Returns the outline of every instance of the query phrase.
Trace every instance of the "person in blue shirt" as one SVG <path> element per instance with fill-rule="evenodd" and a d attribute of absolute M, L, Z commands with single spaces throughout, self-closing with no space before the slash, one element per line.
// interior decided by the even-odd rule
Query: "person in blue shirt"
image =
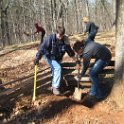
<path fill-rule="evenodd" d="M 84 32 L 83 33 L 84 36 L 87 32 L 88 33 L 88 37 L 87 40 L 90 41 L 88 40 L 93 41 L 94 41 L 96 35 L 98 31 L 99 27 L 97 26 L 96 25 L 94 22 L 90 22 L 88 18 L 87 17 L 83 17 L 82 21 L 86 24 L 86 27 Z"/>
<path fill-rule="evenodd" d="M 90 103 L 95 98 L 96 100 L 100 100 L 104 98 L 106 93 L 105 94 L 102 88 L 101 90 L 101 85 L 102 85 L 99 79 L 99 76 L 98 76 L 101 71 L 103 71 L 104 68 L 108 65 L 110 61 L 112 56 L 110 50 L 106 47 L 105 46 L 98 43 L 92 42 L 93 41 L 89 42 L 81 41 L 83 42 L 77 41 L 76 41 L 73 47 L 73 50 L 79 55 L 81 56 L 79 57 L 83 59 L 83 68 L 81 73 L 79 77 L 78 76 L 79 80 L 80 80 L 82 76 L 84 76 L 90 64 L 90 61 L 93 57 L 95 60 L 95 62 L 93 66 L 90 71 L 89 76 L 92 83 L 90 90 L 90 91 L 87 97 L 87 101 Z M 77 62 L 78 66 L 76 67 L 80 68 L 80 63 L 79 61 Z"/>
<path fill-rule="evenodd" d="M 38 51 L 36 55 L 36 58 L 34 62 L 35 65 L 39 63 L 39 61 L 42 57 L 44 54 L 44 57 L 48 65 L 51 67 L 53 79 L 52 77 L 52 86 L 53 94 L 58 95 L 60 95 L 61 94 L 60 89 L 60 84 L 62 69 L 60 63 L 65 53 L 67 52 L 67 54 L 71 57 L 75 56 L 74 55 L 74 52 L 71 47 L 69 41 L 68 37 L 65 34 L 65 28 L 60 26 L 58 26 L 55 34 L 51 34 L 47 37 L 45 38 Z"/>

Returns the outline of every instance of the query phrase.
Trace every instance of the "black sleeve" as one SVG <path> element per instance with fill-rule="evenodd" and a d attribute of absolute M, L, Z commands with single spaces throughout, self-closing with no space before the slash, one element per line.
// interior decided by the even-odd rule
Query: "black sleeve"
<path fill-rule="evenodd" d="M 81 73 L 82 76 L 85 75 L 86 72 L 89 66 L 90 62 L 90 57 L 86 54 L 84 55 L 83 56 L 83 69 Z"/>
<path fill-rule="evenodd" d="M 75 54 L 70 45 L 66 45 L 66 50 L 67 54 L 71 57 L 73 57 Z"/>

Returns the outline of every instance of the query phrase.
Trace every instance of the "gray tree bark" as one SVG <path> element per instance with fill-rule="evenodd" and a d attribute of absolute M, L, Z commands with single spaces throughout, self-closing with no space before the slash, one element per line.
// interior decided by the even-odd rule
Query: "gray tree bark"
<path fill-rule="evenodd" d="M 124 107 L 124 0 L 118 0 L 117 5 L 117 13 L 116 18 L 117 22 L 116 29 L 116 46 L 115 44 L 116 48 L 116 57 L 115 61 L 116 59 L 115 68 L 115 82 L 111 93 L 111 97 L 120 107 Z"/>

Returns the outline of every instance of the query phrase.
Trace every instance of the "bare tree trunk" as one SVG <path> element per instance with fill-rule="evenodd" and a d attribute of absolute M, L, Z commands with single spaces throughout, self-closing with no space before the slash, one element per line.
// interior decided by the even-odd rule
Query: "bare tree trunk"
<path fill-rule="evenodd" d="M 7 3 L 6 4 L 4 3 L 4 1 L 1 1 L 2 4 L 1 4 L 2 6 L 1 6 L 1 11 L 3 12 L 1 14 L 2 14 L 2 25 L 3 25 L 3 27 L 2 30 L 5 30 L 3 31 L 3 35 L 4 35 L 4 40 L 6 40 L 8 44 L 8 45 L 11 45 L 11 40 L 10 41 L 9 24 L 8 24 L 8 8 L 9 8 L 9 2 Z M 4 5 L 5 4 L 5 5 Z M 5 43 L 5 42 L 4 42 Z M 5 45 L 5 44 L 4 44 Z"/>
<path fill-rule="evenodd" d="M 5 25 L 4 16 L 3 5 L 3 1 L 2 0 L 0 1 L 1 15 L 1 28 L 2 32 L 1 30 L 2 35 L 1 33 L 2 37 L 2 45 L 4 48 L 5 44 Z"/>
<path fill-rule="evenodd" d="M 108 14 L 109 24 L 112 25 L 112 20 L 110 15 L 107 9 L 105 4 L 105 0 L 101 0 L 101 2 L 105 11 L 106 11 L 107 16 Z M 104 11 L 104 13 L 105 13 L 105 12 Z"/>
<path fill-rule="evenodd" d="M 11 45 L 11 42 L 9 29 L 8 18 L 8 13 L 6 9 L 5 13 L 6 11 L 6 19 L 5 23 L 6 27 L 6 35 L 8 43 L 8 45 Z"/>
<path fill-rule="evenodd" d="M 68 25 L 69 15 L 69 4 L 68 0 L 67 0 L 66 4 L 65 13 L 66 11 L 65 16 L 65 23 L 66 31 L 69 35 L 70 33 L 70 25 Z"/>
<path fill-rule="evenodd" d="M 90 18 L 89 5 L 89 4 L 88 0 L 86 0 L 86 16 Z"/>
<path fill-rule="evenodd" d="M 88 0 L 0 0 L 0 19 L 1 23 L 0 40 L 2 41 L 0 45 L 4 46 L 10 44 L 16 44 L 21 43 L 28 42 L 32 41 L 31 37 L 27 37 L 26 35 L 22 35 L 24 31 L 26 31 L 30 33 L 33 33 L 35 29 L 34 28 L 34 23 L 38 21 L 38 23 L 43 22 L 41 23 L 46 30 L 46 34 L 50 34 L 50 33 L 55 31 L 56 27 L 59 23 L 59 21 L 61 25 L 65 26 L 66 30 L 66 33 L 71 34 L 77 33 L 81 33 L 83 25 L 82 20 L 81 20 L 83 16 L 87 16 L 94 20 L 100 27 L 100 31 L 102 28 L 102 30 L 106 28 L 110 29 L 110 16 L 112 20 L 113 18 L 114 20 L 113 16 L 112 5 L 113 7 L 112 1 L 108 0 L 103 1 L 103 0 L 96 0 L 92 1 Z M 96 14 L 95 11 L 95 7 L 96 9 Z M 104 3 L 103 5 L 101 1 Z M 92 15 L 92 17 L 89 16 Z M 96 2 L 97 4 L 94 3 Z"/>
<path fill-rule="evenodd" d="M 54 31 L 56 28 L 56 23 L 57 25 L 56 20 L 56 14 L 57 16 L 56 7 L 56 0 L 51 0 L 51 8 L 52 20 L 52 28 L 53 26 L 52 30 Z"/>
<path fill-rule="evenodd" d="M 112 8 L 113 12 L 113 21 L 112 25 L 114 28 L 115 31 L 116 21 L 116 0 L 113 0 L 112 4 L 113 10 Z"/>
<path fill-rule="evenodd" d="M 117 12 L 116 19 L 117 17 L 116 33 L 116 59 L 115 70 L 116 68 L 115 73 L 115 83 L 113 89 L 111 93 L 111 97 L 120 107 L 124 107 L 124 40 L 123 42 L 124 38 L 124 22 L 123 24 L 124 16 L 124 1 L 122 0 L 118 0 L 117 5 Z"/>
<path fill-rule="evenodd" d="M 78 2 L 79 1 L 75 0 L 75 5 L 76 17 L 76 25 L 77 23 L 76 27 L 78 33 L 79 30 L 79 17 L 78 6 Z"/>

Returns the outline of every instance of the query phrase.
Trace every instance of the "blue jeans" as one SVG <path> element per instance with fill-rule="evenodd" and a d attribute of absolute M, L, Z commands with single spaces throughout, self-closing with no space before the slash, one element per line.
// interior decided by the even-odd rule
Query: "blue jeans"
<path fill-rule="evenodd" d="M 52 81 L 52 87 L 55 88 L 59 88 L 60 87 L 61 75 L 62 69 L 60 63 L 55 60 L 51 59 L 47 58 L 49 57 L 44 56 L 45 59 L 47 63 L 51 68 L 52 72 L 52 78 L 53 76 Z"/>
<path fill-rule="evenodd" d="M 96 31 L 90 32 L 88 35 L 88 36 L 87 40 L 94 41 L 95 37 L 97 33 L 97 29 Z"/>
<path fill-rule="evenodd" d="M 90 72 L 90 78 L 92 83 L 91 88 L 89 94 L 89 95 L 94 96 L 95 94 L 97 99 L 98 98 L 99 99 L 104 97 L 103 91 L 102 91 L 100 87 L 101 87 L 101 84 L 99 80 L 99 76 L 98 76 L 101 71 L 103 71 L 104 67 L 108 65 L 110 63 L 105 61 L 104 61 L 100 59 L 96 61 Z"/>

